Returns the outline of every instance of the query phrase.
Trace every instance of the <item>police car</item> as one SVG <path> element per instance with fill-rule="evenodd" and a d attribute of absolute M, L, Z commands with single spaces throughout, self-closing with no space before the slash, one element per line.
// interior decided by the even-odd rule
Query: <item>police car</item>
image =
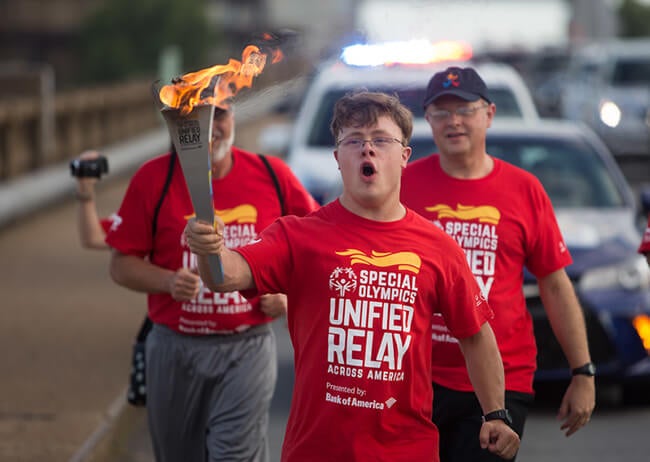
<path fill-rule="evenodd" d="M 303 184 L 320 203 L 325 203 L 340 177 L 333 156 L 334 144 L 329 127 L 331 121 L 334 103 L 345 94 L 356 89 L 385 92 L 399 95 L 401 101 L 413 111 L 416 124 L 424 120 L 423 102 L 427 84 L 434 73 L 453 65 L 463 67 L 474 66 L 488 85 L 490 98 L 497 106 L 497 118 L 509 118 L 535 120 L 539 118 L 533 99 L 522 77 L 509 65 L 494 63 L 475 64 L 471 61 L 472 51 L 468 45 L 456 42 L 443 42 L 411 41 L 369 45 L 355 45 L 345 48 L 338 59 L 323 63 L 318 69 L 305 94 L 293 127 L 272 126 L 275 151 L 281 150 L 282 145 L 288 146 L 286 159 L 289 165 Z M 262 140 L 262 148 L 267 148 Z"/>

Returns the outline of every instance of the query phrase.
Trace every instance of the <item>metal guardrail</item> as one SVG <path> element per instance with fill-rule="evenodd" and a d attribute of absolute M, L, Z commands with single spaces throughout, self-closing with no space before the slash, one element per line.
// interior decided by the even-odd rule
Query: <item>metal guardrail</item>
<path fill-rule="evenodd" d="M 85 147 L 100 149 L 109 160 L 111 178 L 113 178 L 130 171 L 146 160 L 167 150 L 170 145 L 169 133 L 158 113 L 154 110 L 148 83 L 143 87 L 134 87 L 129 90 L 138 93 L 144 113 L 150 111 L 153 119 L 149 128 L 143 129 L 144 122 L 132 120 L 141 112 L 136 108 L 128 109 L 121 98 L 121 110 L 123 121 L 114 123 L 124 125 L 130 123 L 134 125 L 117 132 L 119 136 L 103 138 L 92 138 L 83 127 L 96 122 L 84 120 L 81 116 L 84 112 L 79 110 L 76 120 L 82 125 L 75 131 L 88 135 L 74 142 L 81 144 L 88 143 Z M 0 229 L 46 206 L 72 196 L 76 185 L 70 179 L 69 160 L 77 156 L 83 148 L 78 147 L 73 150 L 68 143 L 68 148 L 57 158 L 50 159 L 50 163 L 0 182 Z M 303 78 L 299 77 L 294 79 L 249 93 L 249 97 L 236 102 L 235 107 L 235 117 L 238 125 L 245 124 L 265 116 L 303 84 Z M 105 108 L 115 106 L 114 101 L 106 104 Z M 82 101 L 91 101 L 86 97 L 82 97 Z M 0 127 L 2 119 L 0 115 Z"/>
<path fill-rule="evenodd" d="M 154 106 L 148 81 L 136 81 L 105 87 L 70 91 L 54 95 L 45 93 L 35 97 L 22 97 L 0 100 L 0 183 L 74 157 L 84 150 L 93 147 L 109 145 L 160 126 L 160 120 Z"/>

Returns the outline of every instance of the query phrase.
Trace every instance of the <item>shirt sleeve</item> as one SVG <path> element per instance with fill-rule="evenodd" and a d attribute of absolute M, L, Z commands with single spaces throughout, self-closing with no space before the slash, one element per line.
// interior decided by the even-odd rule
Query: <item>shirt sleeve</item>
<path fill-rule="evenodd" d="M 436 291 L 439 298 L 438 304 L 446 324 L 453 336 L 457 338 L 463 338 L 471 336 L 477 333 L 485 322 L 495 316 L 487 301 L 483 296 L 469 267 L 463 250 L 452 241 L 444 253 L 445 259 L 440 270 L 443 276 L 438 279 Z"/>
<path fill-rule="evenodd" d="M 138 256 L 143 258 L 150 253 L 152 248 L 151 215 L 151 208 L 149 204 L 149 195 L 144 185 L 144 172 L 140 169 L 132 179 L 126 192 L 116 218 L 107 235 L 106 241 L 109 246 L 125 254 Z"/>
<path fill-rule="evenodd" d="M 114 215 L 112 215 L 108 217 L 104 217 L 100 219 L 100 224 L 103 230 L 105 235 L 108 234 L 109 231 L 114 220 Z"/>
<path fill-rule="evenodd" d="M 532 214 L 529 218 L 527 233 L 527 240 L 525 244 L 528 248 L 527 257 L 525 265 L 535 277 L 542 278 L 572 263 L 572 258 L 560 230 L 550 199 L 539 182 L 535 179 L 530 201 L 532 210 Z"/>
<path fill-rule="evenodd" d="M 233 250 L 239 253 L 245 259 L 249 266 L 255 282 L 256 292 L 247 291 L 246 295 L 259 295 L 267 293 L 287 293 L 289 278 L 292 273 L 291 266 L 289 241 L 285 231 L 284 224 L 285 218 L 280 218 L 262 231 L 255 242 Z"/>

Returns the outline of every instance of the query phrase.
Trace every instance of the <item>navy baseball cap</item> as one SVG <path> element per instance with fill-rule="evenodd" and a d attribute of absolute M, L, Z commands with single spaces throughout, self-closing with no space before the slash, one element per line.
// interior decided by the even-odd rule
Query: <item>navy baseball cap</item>
<path fill-rule="evenodd" d="M 470 67 L 465 68 L 455 67 L 450 67 L 442 71 L 437 73 L 430 79 L 423 104 L 424 109 L 442 95 L 453 95 L 467 101 L 475 101 L 481 98 L 491 103 L 487 95 L 487 86 L 476 70 Z"/>

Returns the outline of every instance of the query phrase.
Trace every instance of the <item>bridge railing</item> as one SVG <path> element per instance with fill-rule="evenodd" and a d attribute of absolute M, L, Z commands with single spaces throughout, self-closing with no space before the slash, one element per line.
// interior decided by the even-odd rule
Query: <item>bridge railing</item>
<path fill-rule="evenodd" d="M 162 122 L 153 100 L 150 81 L 133 81 L 116 85 L 63 92 L 50 96 L 22 97 L 0 100 L 0 182 L 7 180 L 52 164 L 76 157 L 82 150 L 112 144 L 160 126 Z"/>

